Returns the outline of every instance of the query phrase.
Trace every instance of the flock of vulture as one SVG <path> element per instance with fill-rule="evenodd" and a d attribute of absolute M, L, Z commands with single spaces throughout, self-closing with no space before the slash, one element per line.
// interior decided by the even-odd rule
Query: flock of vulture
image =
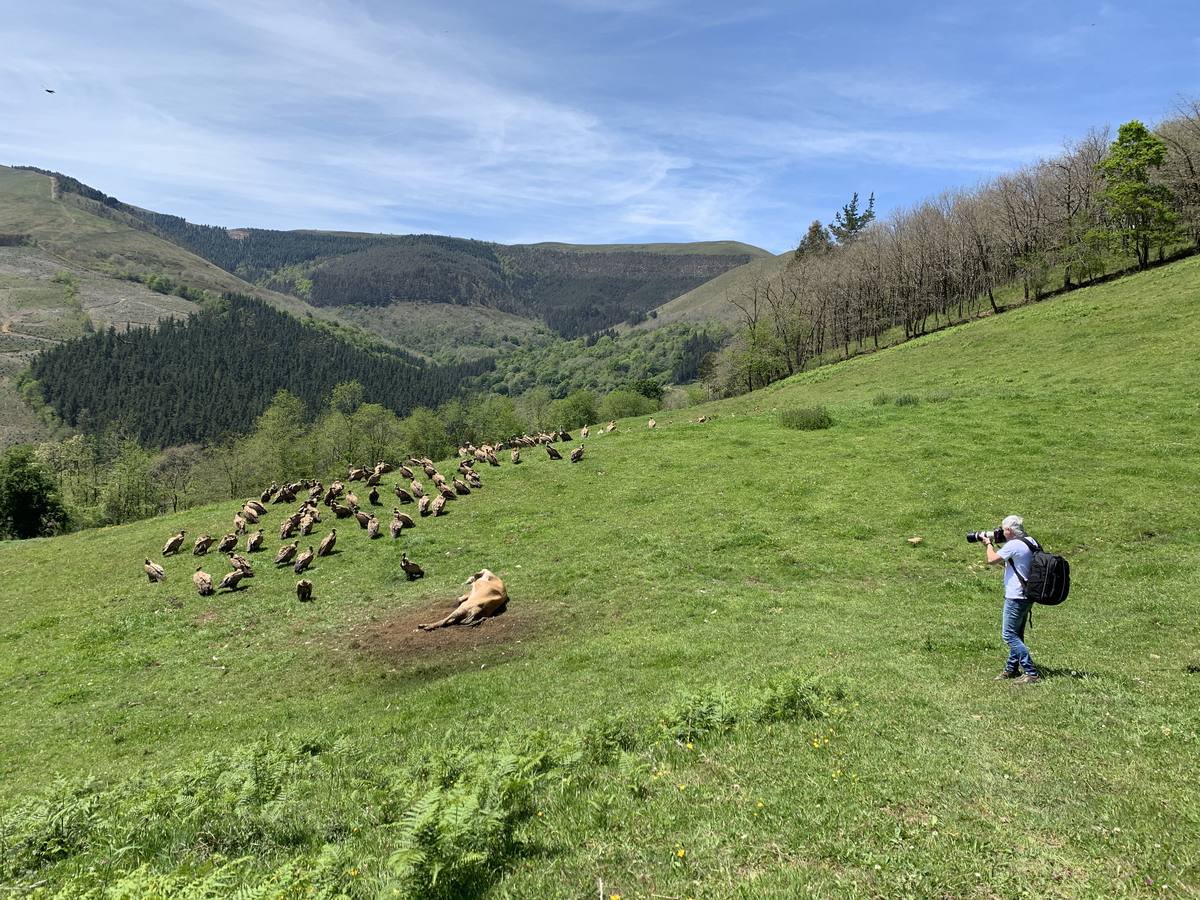
<path fill-rule="evenodd" d="M 270 506 L 294 504 L 303 492 L 305 498 L 279 523 L 280 545 L 273 559 L 277 570 L 290 565 L 296 575 L 303 575 L 317 557 L 329 557 L 339 537 L 335 526 L 315 545 L 301 551 L 301 537 L 312 536 L 325 513 L 338 520 L 353 519 L 370 540 L 382 537 L 382 525 L 374 509 L 381 506 L 382 477 L 396 471 L 401 477 L 391 487 L 398 506 L 394 506 L 387 530 L 394 540 L 418 522 L 399 507 L 413 505 L 421 518 L 445 515 L 447 504 L 482 488 L 482 480 L 475 466 L 500 466 L 499 451 L 508 450 L 512 465 L 520 464 L 522 451 L 542 445 L 551 460 L 564 459 L 554 443 L 574 440 L 567 431 L 556 431 L 522 436 L 504 444 L 459 447 L 456 474 L 449 480 L 438 471 L 431 460 L 412 458 L 397 467 L 382 461 L 372 468 L 350 467 L 346 483 L 337 479 L 326 488 L 320 481 L 303 481 L 282 485 L 272 484 L 256 499 L 248 499 L 232 517 L 232 530 L 216 541 L 211 534 L 201 534 L 192 541 L 192 556 L 207 556 L 211 548 L 226 556 L 232 570 L 214 584 L 214 577 L 198 565 L 191 578 L 200 596 L 209 596 L 218 590 L 237 591 L 242 580 L 255 577 L 249 556 L 267 549 L 265 529 L 260 525 Z M 168 538 L 161 552 L 164 557 L 179 555 L 185 550 L 186 531 L 182 530 Z M 150 583 L 166 582 L 165 567 L 145 557 L 144 570 Z M 488 583 L 493 596 L 499 596 L 493 582 L 500 581 L 486 569 L 472 577 L 477 594 Z M 410 581 L 422 577 L 425 572 L 403 552 L 399 566 Z M 294 587 L 300 602 L 313 600 L 314 582 L 303 577 Z M 581 444 L 568 453 L 571 463 L 582 461 L 585 447 Z M 367 503 L 362 506 L 353 486 L 359 482 Z M 479 621 L 478 611 L 470 617 L 460 616 L 456 621 Z M 431 482 L 428 488 L 417 478 L 419 469 Z M 611 433 L 617 425 L 610 421 L 599 433 Z M 588 438 L 590 428 L 581 429 L 581 438 Z M 485 572 L 492 580 L 478 577 Z"/>

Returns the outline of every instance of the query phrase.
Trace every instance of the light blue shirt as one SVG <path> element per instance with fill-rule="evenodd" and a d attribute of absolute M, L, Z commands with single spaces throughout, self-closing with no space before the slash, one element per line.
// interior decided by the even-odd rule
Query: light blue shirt
<path fill-rule="evenodd" d="M 1030 574 L 1033 552 L 1020 538 L 1012 538 L 996 551 L 998 556 L 1005 560 L 1004 573 L 1005 599 L 1026 599 L 1025 589 L 1017 573 L 1027 580 Z M 1035 540 L 1035 546 L 1039 546 Z"/>

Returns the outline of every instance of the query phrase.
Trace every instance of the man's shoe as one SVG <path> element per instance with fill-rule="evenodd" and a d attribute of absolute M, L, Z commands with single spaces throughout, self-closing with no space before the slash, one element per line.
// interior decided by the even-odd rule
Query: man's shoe
<path fill-rule="evenodd" d="M 1006 669 L 999 674 L 995 676 L 993 680 L 998 681 L 1013 679 L 1017 679 L 1020 675 L 1019 671 Z"/>
<path fill-rule="evenodd" d="M 1014 684 L 1021 684 L 1023 685 L 1039 683 L 1041 679 L 1039 675 L 1035 673 L 1026 673 L 1015 680 Z"/>

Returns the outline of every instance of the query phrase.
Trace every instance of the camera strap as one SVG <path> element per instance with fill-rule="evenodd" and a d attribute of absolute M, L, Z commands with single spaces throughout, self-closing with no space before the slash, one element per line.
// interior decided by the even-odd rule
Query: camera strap
<path fill-rule="evenodd" d="M 1041 549 L 1039 545 L 1031 539 L 1024 537 L 1020 537 L 1019 539 L 1033 554 Z M 1011 564 L 1015 574 L 1024 589 L 1027 585 L 1027 579 L 1022 576 L 1017 568 L 1014 560 L 1010 558 L 1006 562 L 1006 564 Z M 1028 623 L 1032 630 L 1033 608 L 1031 604 L 1029 611 Z"/>

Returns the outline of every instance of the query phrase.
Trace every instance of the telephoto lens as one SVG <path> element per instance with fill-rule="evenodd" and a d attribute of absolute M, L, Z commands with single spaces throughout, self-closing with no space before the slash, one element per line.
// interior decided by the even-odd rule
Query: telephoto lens
<path fill-rule="evenodd" d="M 990 537 L 994 543 L 1003 543 L 1004 539 L 1003 528 L 998 528 L 993 531 L 988 531 L 984 530 L 967 533 L 966 538 L 967 542 L 972 543 L 982 542 L 986 537 Z"/>

